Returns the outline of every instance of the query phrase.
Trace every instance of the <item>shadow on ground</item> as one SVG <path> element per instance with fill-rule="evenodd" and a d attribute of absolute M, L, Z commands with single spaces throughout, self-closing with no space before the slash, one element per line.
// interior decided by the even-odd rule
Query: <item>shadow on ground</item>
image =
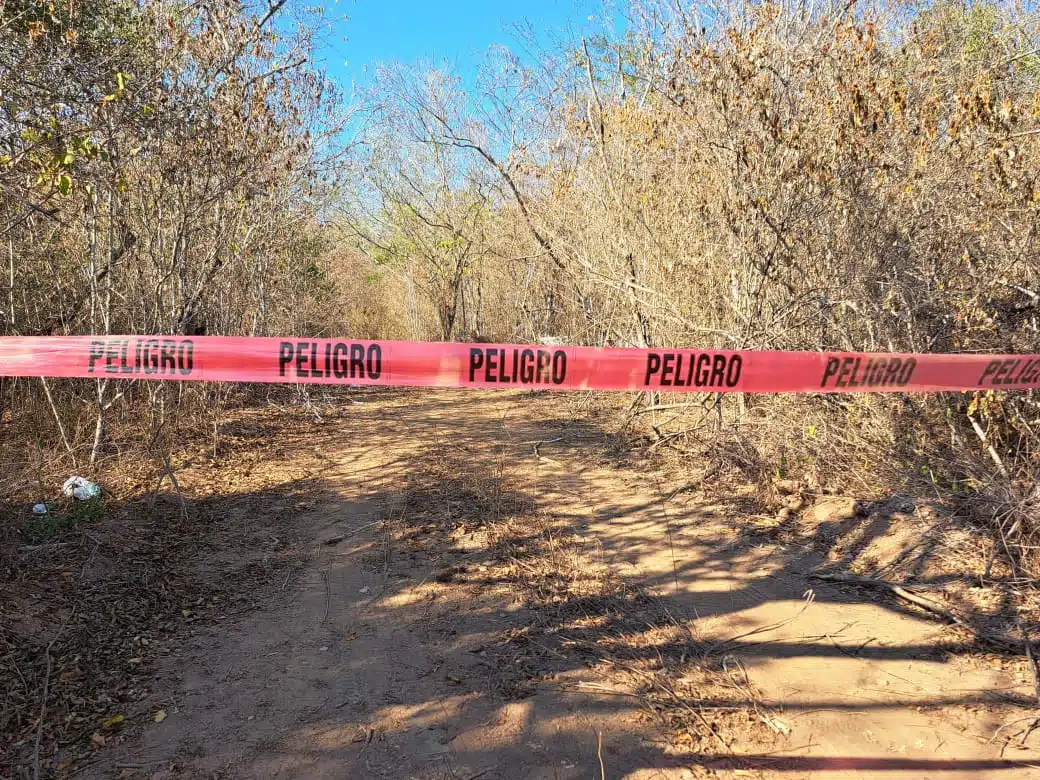
<path fill-rule="evenodd" d="M 334 456 L 315 478 L 286 483 L 277 490 L 191 500 L 189 509 L 197 517 L 232 518 L 233 538 L 194 531 L 184 544 L 201 541 L 187 576 L 213 584 L 215 594 L 188 608 L 174 601 L 154 608 L 171 619 L 196 617 L 195 635 L 154 659 L 154 693 L 137 707 L 133 739 L 83 765 L 83 777 L 140 776 L 515 778 L 636 777 L 730 769 L 770 772 L 983 773 L 1022 770 L 1023 763 L 998 757 L 832 756 L 790 738 L 769 723 L 823 710 L 867 713 L 903 708 L 925 710 L 1035 707 L 1035 700 L 1013 690 L 960 691 L 875 701 L 794 697 L 779 704 L 753 687 L 754 672 L 785 659 L 855 658 L 867 662 L 918 661 L 941 664 L 992 651 L 967 634 L 928 641 L 848 644 L 838 628 L 817 637 L 782 636 L 743 614 L 774 607 L 780 624 L 798 613 L 811 586 L 815 604 L 878 608 L 920 622 L 917 610 L 874 590 L 809 582 L 808 574 L 822 566 L 844 571 L 870 543 L 890 532 L 891 517 L 881 512 L 820 524 L 807 534 L 792 526 L 763 529 L 730 514 L 747 499 L 680 504 L 651 489 L 651 475 L 610 467 L 610 434 L 591 421 L 575 421 L 547 398 L 524 394 L 523 415 L 514 396 L 446 394 L 381 401 L 376 394 L 301 425 L 292 442 L 265 440 L 283 459 L 314 445 Z M 56 670 L 69 667 L 68 635 L 51 648 Z M 231 582 L 234 602 L 258 609 L 229 610 L 222 591 Z M 603 482 L 624 472 L 640 488 Z M 101 600 L 89 606 L 100 615 L 119 603 Z M 713 620 L 727 628 L 721 635 L 701 628 Z M 930 553 L 917 544 L 915 566 Z M 148 720 L 161 707 L 162 723 Z"/>

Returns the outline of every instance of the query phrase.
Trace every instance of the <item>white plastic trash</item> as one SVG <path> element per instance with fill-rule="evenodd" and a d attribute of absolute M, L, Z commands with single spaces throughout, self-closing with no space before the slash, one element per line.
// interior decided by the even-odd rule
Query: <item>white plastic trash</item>
<path fill-rule="evenodd" d="M 44 515 L 48 513 L 48 506 L 44 503 L 37 503 L 32 507 L 32 512 L 37 515 Z"/>
<path fill-rule="evenodd" d="M 63 491 L 64 495 L 75 498 L 78 500 L 86 500 L 98 497 L 101 492 L 100 486 L 84 478 L 78 476 L 74 476 L 67 479 L 63 486 Z"/>

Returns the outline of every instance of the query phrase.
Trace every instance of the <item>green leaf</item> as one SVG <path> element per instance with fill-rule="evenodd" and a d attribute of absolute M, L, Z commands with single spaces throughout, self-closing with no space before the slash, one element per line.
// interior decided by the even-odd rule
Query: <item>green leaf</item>
<path fill-rule="evenodd" d="M 60 193 L 66 196 L 71 193 L 72 185 L 72 181 L 71 177 L 65 174 L 63 174 L 58 177 L 57 183 L 57 187 Z"/>

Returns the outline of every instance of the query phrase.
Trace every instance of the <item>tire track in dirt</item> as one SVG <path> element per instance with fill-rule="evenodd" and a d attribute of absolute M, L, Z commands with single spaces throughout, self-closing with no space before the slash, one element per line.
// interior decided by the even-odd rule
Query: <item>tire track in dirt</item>
<path fill-rule="evenodd" d="M 591 423 L 575 421 L 559 400 L 521 394 L 448 392 L 372 398 L 321 444 L 330 457 L 323 480 L 331 499 L 298 520 L 311 555 L 280 596 L 243 618 L 213 627 L 164 661 L 155 702 L 171 714 L 81 776 L 296 778 L 588 778 L 610 778 L 695 777 L 737 767 L 750 776 L 916 778 L 951 772 L 967 777 L 1027 777 L 1031 771 L 983 740 L 1006 721 L 1027 715 L 1029 688 L 979 654 L 955 655 L 938 643 L 946 629 L 872 593 L 810 582 L 806 575 L 823 560 L 817 546 L 779 545 L 748 534 L 738 503 L 672 500 L 668 475 L 618 467 L 602 456 L 605 434 Z M 698 704 L 682 717 L 672 693 Z M 820 538 L 869 528 L 818 528 Z M 1037 751 L 1017 751 L 1017 761 L 1037 760 Z"/>

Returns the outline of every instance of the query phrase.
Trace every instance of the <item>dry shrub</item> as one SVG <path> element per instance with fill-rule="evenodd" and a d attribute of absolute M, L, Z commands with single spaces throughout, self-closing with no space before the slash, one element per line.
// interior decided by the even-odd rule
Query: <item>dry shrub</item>
<path fill-rule="evenodd" d="M 1040 131 L 1040 62 L 1035 11 L 1005 4 L 944 2 L 920 6 L 877 0 L 869 3 L 823 3 L 812 13 L 771 2 L 689 9 L 669 2 L 631 5 L 626 37 L 603 36 L 543 52 L 537 69 L 500 53 L 489 63 L 480 94 L 459 98 L 461 86 L 443 74 L 387 78 L 384 95 L 396 110 L 382 113 L 374 132 L 405 140 L 430 158 L 459 156 L 440 188 L 480 193 L 491 207 L 475 236 L 462 223 L 426 224 L 423 241 L 432 246 L 460 235 L 478 247 L 454 285 L 495 338 L 533 340 L 547 334 L 575 343 L 683 347 L 921 352 L 1040 353 Z M 657 440 L 708 454 L 756 478 L 782 472 L 875 495 L 925 486 L 966 504 L 992 523 L 1036 490 L 1040 412 L 1036 391 L 880 397 L 751 397 L 673 408 L 684 399 L 646 396 L 641 412 Z M 415 170 L 380 169 L 379 187 L 421 212 L 425 203 L 406 192 Z M 1038 522 L 1023 515 L 1008 548 L 1024 554 Z M 388 241 L 410 227 L 386 212 L 372 234 Z M 401 243 L 401 273 L 417 258 Z M 989 505 L 1002 489 L 1009 500 Z"/>
<path fill-rule="evenodd" d="M 272 6 L 217 0 L 182 10 L 165 3 L 138 4 L 115 0 L 42 6 L 33 0 L 18 0 L 0 5 L 4 146 L 0 161 L 0 235 L 6 247 L 0 333 L 19 336 L 122 333 L 225 334 L 268 335 L 326 331 L 336 316 L 324 257 L 332 234 L 322 228 L 320 211 L 339 172 L 321 139 L 340 122 L 337 98 L 325 75 L 309 66 L 312 30 L 274 31 L 281 3 Z M 210 388 L 139 387 L 120 382 L 7 379 L 0 384 L 0 416 L 28 426 L 43 449 L 56 445 L 68 467 L 91 467 L 118 447 L 109 430 L 129 415 L 194 418 L 227 392 Z M 9 452 L 32 450 L 24 438 L 4 443 Z"/>

